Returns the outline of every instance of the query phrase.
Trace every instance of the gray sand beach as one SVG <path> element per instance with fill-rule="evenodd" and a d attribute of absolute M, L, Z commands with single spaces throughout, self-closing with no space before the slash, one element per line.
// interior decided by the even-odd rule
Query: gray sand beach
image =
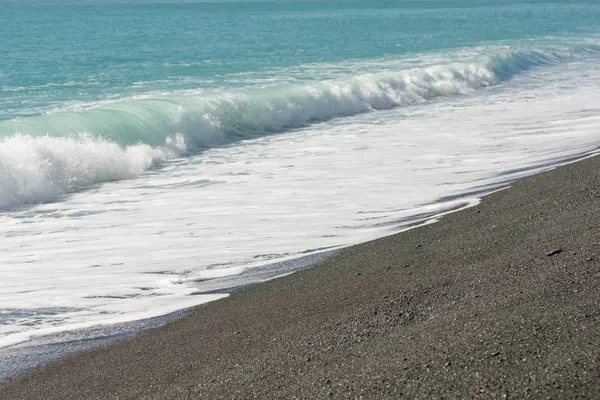
<path fill-rule="evenodd" d="M 480 205 L 442 217 L 437 223 L 347 248 L 311 268 L 275 280 L 238 290 L 226 299 L 200 306 L 178 319 L 115 344 L 71 355 L 17 376 L 0 386 L 0 399 L 124 399 L 317 398 L 600 398 L 600 158 L 594 157 L 518 181 L 509 188 L 485 197 Z"/>

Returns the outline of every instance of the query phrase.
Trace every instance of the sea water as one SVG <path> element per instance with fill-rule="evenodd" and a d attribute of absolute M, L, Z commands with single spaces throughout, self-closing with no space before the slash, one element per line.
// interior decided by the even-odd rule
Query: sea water
<path fill-rule="evenodd" d="M 0 0 L 0 347 L 9 348 L 51 334 L 56 342 L 76 329 L 102 326 L 154 317 L 226 296 L 229 288 L 282 275 L 306 264 L 287 261 L 397 232 L 418 221 L 476 203 L 479 196 L 522 177 L 596 150 L 600 144 L 600 5 L 597 1 L 408 0 L 294 1 L 76 1 Z"/>

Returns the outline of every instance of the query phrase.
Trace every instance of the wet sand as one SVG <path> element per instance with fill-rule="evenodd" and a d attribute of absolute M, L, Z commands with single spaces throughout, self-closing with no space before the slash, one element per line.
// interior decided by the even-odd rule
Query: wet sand
<path fill-rule="evenodd" d="M 197 307 L 182 318 L 111 345 L 66 357 L 17 376 L 0 387 L 0 399 L 91 399 L 342 398 L 600 398 L 600 157 L 595 157 L 515 182 L 510 188 L 485 197 L 479 206 L 445 216 L 437 223 L 348 248 L 309 269 L 282 278 L 236 291 L 229 298 Z"/>

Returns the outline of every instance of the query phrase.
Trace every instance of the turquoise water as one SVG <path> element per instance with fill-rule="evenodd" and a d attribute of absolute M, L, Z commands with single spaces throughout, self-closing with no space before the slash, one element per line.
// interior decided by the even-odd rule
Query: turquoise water
<path fill-rule="evenodd" d="M 145 144 L 170 147 L 176 154 L 193 153 L 199 149 L 274 132 L 280 132 L 322 120 L 393 107 L 465 92 L 462 88 L 449 93 L 435 89 L 436 81 L 455 78 L 474 89 L 499 83 L 535 66 L 554 64 L 598 52 L 599 45 L 585 40 L 597 34 L 600 7 L 596 2 L 522 1 L 456 1 L 236 2 L 3 2 L 0 18 L 1 78 L 0 137 L 7 138 L 15 135 L 64 137 L 85 134 L 121 145 Z M 405 87 L 413 84 L 411 74 L 422 75 L 416 87 L 406 96 Z M 340 99 L 336 91 L 341 85 L 349 88 L 350 97 Z M 369 84 L 378 86 L 383 95 L 364 94 Z M 445 67 L 450 77 L 432 74 L 431 68 Z M 493 76 L 476 75 L 482 67 Z"/>
<path fill-rule="evenodd" d="M 279 76 L 282 69 L 300 69 L 308 63 L 342 63 L 332 69 L 343 68 L 344 61 L 394 58 L 502 43 L 515 46 L 524 41 L 535 41 L 542 49 L 557 37 L 571 36 L 576 37 L 598 32 L 600 8 L 597 2 L 529 1 L 455 1 L 235 2 L 37 2 L 3 2 L 0 16 L 2 101 L 0 105 L 0 119 L 26 117 L 63 108 L 73 103 L 119 99 L 150 92 L 171 92 L 188 89 L 218 89 L 247 86 L 254 83 L 249 77 L 266 79 Z M 326 79 L 329 71 L 321 71 L 313 76 L 309 71 L 287 71 L 286 80 L 293 82 Z M 4 127 L 2 136 L 14 133 Z"/>
<path fill-rule="evenodd" d="M 63 332 L 154 317 L 225 296 L 231 288 L 291 272 L 274 264 L 390 234 L 438 214 L 478 203 L 480 195 L 519 178 L 596 150 L 600 145 L 600 4 L 596 1 L 288 1 L 208 2 L 186 1 L 0 1 L 0 348 L 23 345 L 32 338 L 60 342 Z"/>

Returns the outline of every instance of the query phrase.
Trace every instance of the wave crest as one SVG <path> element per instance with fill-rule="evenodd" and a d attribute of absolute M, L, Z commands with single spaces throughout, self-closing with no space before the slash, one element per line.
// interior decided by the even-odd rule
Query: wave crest
<path fill-rule="evenodd" d="M 95 183 L 132 178 L 168 159 L 205 148 L 304 126 L 314 122 L 372 111 L 412 105 L 439 97 L 456 96 L 498 83 L 532 67 L 560 62 L 563 57 L 555 53 L 528 51 L 493 57 L 478 63 L 443 65 L 400 71 L 361 75 L 341 80 L 313 82 L 301 85 L 284 85 L 268 88 L 242 90 L 201 95 L 176 95 L 124 101 L 101 105 L 78 111 L 59 112 L 21 120 L 0 122 L 0 137 L 6 137 L 0 143 L 0 209 L 20 204 L 50 201 L 63 194 L 79 190 Z"/>
<path fill-rule="evenodd" d="M 177 154 L 175 145 L 158 148 L 146 144 L 124 147 L 105 139 L 84 135 L 74 138 L 46 137 L 34 137 L 22 135 L 17 135 L 0 142 L 0 209 L 28 203 L 37 203 L 53 200 L 63 194 L 76 191 L 96 183 L 132 178 L 154 166 Z"/>

